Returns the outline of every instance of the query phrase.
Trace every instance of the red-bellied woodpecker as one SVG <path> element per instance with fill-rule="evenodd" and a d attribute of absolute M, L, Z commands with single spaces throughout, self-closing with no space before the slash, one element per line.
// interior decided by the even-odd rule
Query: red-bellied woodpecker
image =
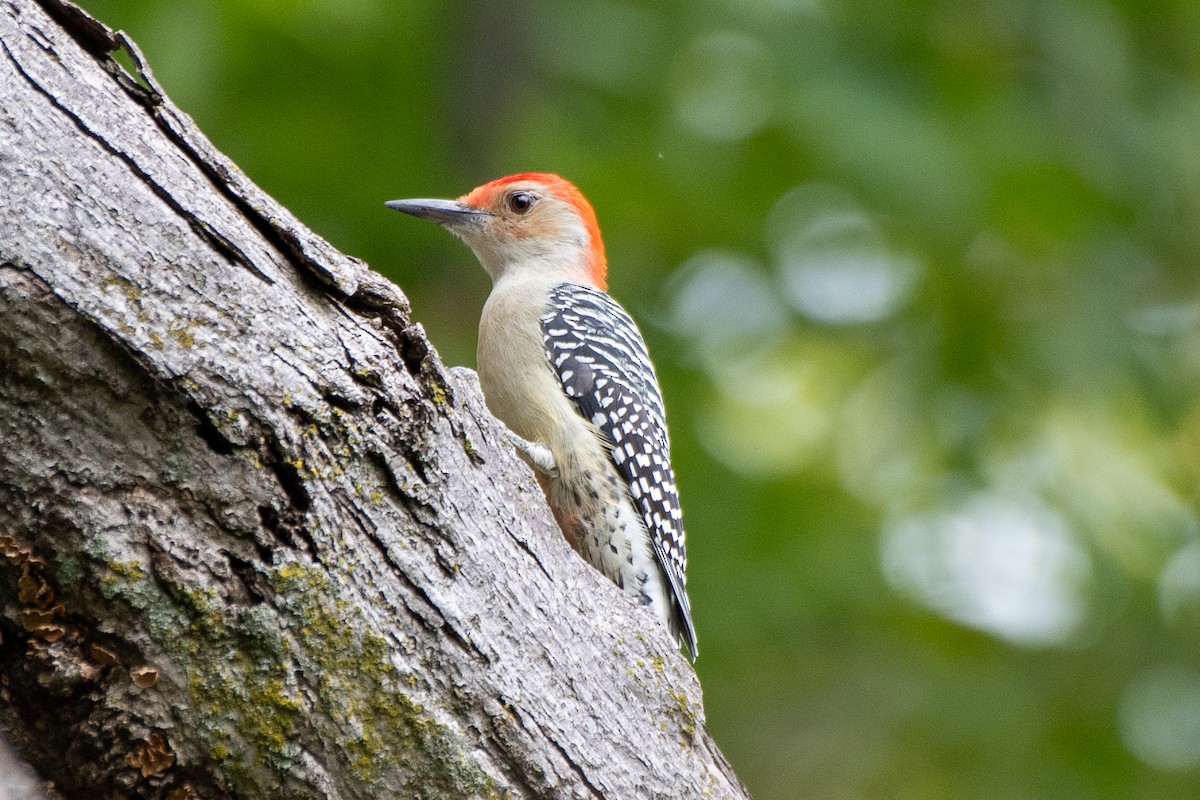
<path fill-rule="evenodd" d="M 488 408 L 509 428 L 514 446 L 533 468 L 567 541 L 587 560 L 619 586 L 653 608 L 694 657 L 698 649 L 685 587 L 686 550 L 679 500 L 670 458 L 664 408 L 655 373 L 636 323 L 605 291 L 607 263 L 593 208 L 575 186 L 554 174 L 526 173 L 493 180 L 454 200 L 413 199 L 387 202 L 387 207 L 438 222 L 470 246 L 494 282 L 481 315 L 477 367 Z"/>

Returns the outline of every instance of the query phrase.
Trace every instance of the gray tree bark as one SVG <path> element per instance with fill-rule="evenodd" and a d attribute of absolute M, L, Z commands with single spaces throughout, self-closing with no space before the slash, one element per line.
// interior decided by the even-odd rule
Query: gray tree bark
<path fill-rule="evenodd" d="M 560 536 L 529 473 L 505 444 L 469 370 L 445 370 L 396 287 L 325 243 L 244 177 L 163 94 L 132 43 L 62 0 L 0 0 L 0 730 L 53 790 L 67 797 L 206 798 L 554 797 L 663 798 L 747 796 L 705 729 L 699 682 L 662 627 L 574 554 Z M 138 69 L 128 75 L 110 55 L 124 49 Z"/>

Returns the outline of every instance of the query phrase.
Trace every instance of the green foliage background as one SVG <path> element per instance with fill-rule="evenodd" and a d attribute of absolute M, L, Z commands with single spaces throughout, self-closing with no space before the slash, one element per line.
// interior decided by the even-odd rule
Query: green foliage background
<path fill-rule="evenodd" d="M 1200 286 L 1200 5 L 1191 1 L 1011 0 L 745 0 L 441 2 L 378 0 L 84 0 L 87 9 L 139 41 L 163 85 L 223 151 L 316 230 L 401 284 L 446 361 L 473 366 L 475 323 L 489 283 L 467 250 L 438 229 L 382 208 L 392 197 L 455 196 L 501 173 L 550 169 L 575 180 L 597 207 L 610 253 L 612 292 L 641 320 L 665 389 L 689 536 L 690 576 L 709 726 L 756 798 L 1195 798 L 1200 792 L 1200 462 Z"/>

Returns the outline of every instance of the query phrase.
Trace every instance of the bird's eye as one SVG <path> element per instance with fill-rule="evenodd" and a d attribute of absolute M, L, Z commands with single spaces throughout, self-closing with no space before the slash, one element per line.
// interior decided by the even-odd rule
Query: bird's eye
<path fill-rule="evenodd" d="M 526 192 L 515 192 L 508 197 L 507 203 L 509 208 L 515 213 L 522 214 L 528 212 L 534 203 L 534 197 Z"/>

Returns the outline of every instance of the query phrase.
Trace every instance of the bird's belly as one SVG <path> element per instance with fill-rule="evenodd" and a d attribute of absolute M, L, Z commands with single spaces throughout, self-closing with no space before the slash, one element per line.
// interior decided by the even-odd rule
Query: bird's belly
<path fill-rule="evenodd" d="M 581 475 L 565 469 L 548 487 L 552 505 L 568 539 L 585 560 L 643 604 L 650 605 L 660 618 L 667 620 L 670 612 L 666 585 L 656 559 L 644 524 L 626 494 L 623 482 L 611 467 Z"/>

